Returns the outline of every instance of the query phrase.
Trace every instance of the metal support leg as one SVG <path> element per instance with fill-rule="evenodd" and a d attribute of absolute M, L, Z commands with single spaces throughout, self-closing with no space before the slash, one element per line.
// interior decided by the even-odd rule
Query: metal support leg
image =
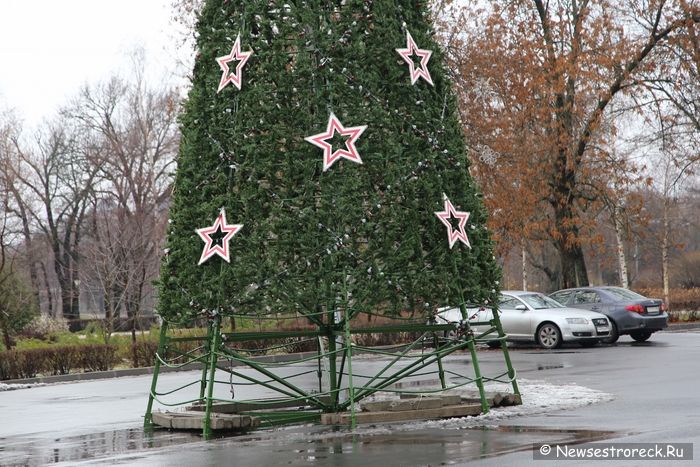
<path fill-rule="evenodd" d="M 489 413 L 489 404 L 486 398 L 483 382 L 476 352 L 475 344 L 472 336 L 468 336 L 468 347 L 470 352 L 475 375 L 475 379 L 480 395 L 480 399 L 483 413 Z"/>
<path fill-rule="evenodd" d="M 339 400 L 339 393 L 337 384 L 338 380 L 337 370 L 336 351 L 337 347 L 335 334 L 333 332 L 333 327 L 335 323 L 335 317 L 334 312 L 330 306 L 327 315 L 327 324 L 328 350 L 330 391 L 331 401 L 331 410 L 336 412 Z"/>
<path fill-rule="evenodd" d="M 438 365 L 438 373 L 441 384 L 442 389 L 446 389 L 446 386 L 445 375 L 442 363 L 442 359 L 438 357 L 437 361 Z M 433 333 L 433 337 L 434 347 L 436 349 L 438 349 L 439 343 L 439 339 L 436 333 Z"/>
<path fill-rule="evenodd" d="M 345 330 L 345 349 L 347 357 L 348 377 L 348 393 L 351 412 L 351 430 L 354 430 L 356 426 L 355 399 L 353 383 L 352 360 L 352 343 L 350 329 L 350 321 L 347 315 L 347 311 L 346 309 Z"/>
<path fill-rule="evenodd" d="M 207 384 L 207 372 L 209 368 L 209 364 L 204 364 L 202 370 L 200 382 L 200 393 L 199 395 L 200 403 L 205 403 L 205 395 Z M 205 350 L 204 355 L 208 355 L 211 351 L 211 346 L 213 338 L 212 334 L 213 330 L 213 323 L 209 323 L 208 327 L 207 338 L 204 350 Z"/>
<path fill-rule="evenodd" d="M 514 394 L 520 396 L 520 391 L 516 379 L 516 374 L 510 358 L 506 340 L 503 338 L 506 336 L 503 330 L 497 310 L 493 312 L 493 323 L 497 330 L 500 340 L 501 347 L 504 358 L 507 368 L 509 378 L 511 382 L 513 388 Z"/>
<path fill-rule="evenodd" d="M 320 335 L 317 339 L 318 348 L 317 375 L 319 387 L 319 393 L 323 393 L 323 356 L 324 352 L 323 339 Z"/>
<path fill-rule="evenodd" d="M 208 366 L 209 370 L 209 377 L 207 383 L 207 390 L 205 416 L 203 424 L 203 435 L 204 439 L 210 439 L 212 434 L 211 425 L 211 411 L 213 395 L 213 390 L 215 382 L 215 377 L 217 358 L 220 342 L 220 316 L 217 315 L 214 319 L 212 326 L 212 334 L 210 342 L 210 349 Z"/>
<path fill-rule="evenodd" d="M 486 396 L 476 350 L 476 348 L 473 334 L 469 333 L 467 337 L 468 348 L 470 352 L 472 362 L 474 370 L 476 383 L 479 390 L 481 404 L 483 413 L 488 413 L 490 408 Z M 463 299 L 459 307 L 464 321 L 468 323 L 468 317 Z"/>
<path fill-rule="evenodd" d="M 152 410 L 153 402 L 155 397 L 160 367 L 160 359 L 164 357 L 167 343 L 167 330 L 168 326 L 167 321 L 163 321 L 160 332 L 159 342 L 157 350 L 156 360 L 154 364 L 154 369 L 147 407 L 144 419 L 144 429 L 152 429 L 153 425 L 152 416 Z"/>

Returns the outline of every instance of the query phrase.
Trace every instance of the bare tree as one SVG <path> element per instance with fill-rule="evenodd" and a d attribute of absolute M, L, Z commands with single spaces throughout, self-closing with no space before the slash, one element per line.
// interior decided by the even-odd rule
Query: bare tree
<path fill-rule="evenodd" d="M 13 171 L 9 169 L 11 146 L 7 144 L 12 125 L 0 125 L 0 332 L 5 348 L 10 350 L 14 345 L 13 334 L 21 329 L 29 323 L 36 313 L 36 298 L 30 287 L 26 286 L 16 267 L 18 253 L 17 248 L 21 243 L 21 221 L 14 213 L 12 208 L 15 195 Z"/>
<path fill-rule="evenodd" d="M 84 145 L 91 165 L 96 169 L 99 180 L 90 202 L 90 238 L 83 251 L 92 267 L 84 273 L 93 276 L 102 293 L 108 318 L 116 317 L 123 308 L 131 322 L 132 336 L 135 340 L 137 322 L 146 296 L 152 292 L 150 285 L 157 275 L 167 214 L 167 206 L 179 137 L 176 121 L 179 100 L 176 90 L 150 88 L 145 85 L 142 62 L 135 67 L 133 80 L 127 81 L 114 77 L 105 83 L 93 87 L 87 86 L 83 88 L 77 100 L 62 113 L 74 123 L 85 137 Z"/>
<path fill-rule="evenodd" d="M 32 287 L 35 292 L 38 304 L 40 300 L 39 293 L 40 290 L 36 250 L 31 225 L 32 219 L 25 198 L 22 193 L 22 187 L 18 180 L 17 174 L 21 172 L 21 166 L 14 142 L 20 133 L 20 123 L 13 112 L 8 111 L 0 114 L 0 182 L 7 194 L 3 199 L 3 207 L 7 213 L 12 213 L 21 222 L 26 260 Z M 50 305 L 48 309 L 50 315 L 53 310 Z"/>
<path fill-rule="evenodd" d="M 34 134 L 30 142 L 25 142 L 16 135 L 11 137 L 19 160 L 14 173 L 17 181 L 19 205 L 26 209 L 21 217 L 25 218 L 25 238 L 30 239 L 33 235 L 29 230 L 29 222 L 38 229 L 49 246 L 52 264 L 60 289 L 62 316 L 70 321 L 79 318 L 78 247 L 80 243 L 81 229 L 89 196 L 93 188 L 97 169 L 89 163 L 85 153 L 80 152 L 77 143 L 78 134 L 63 121 L 57 120 L 46 124 Z"/>
<path fill-rule="evenodd" d="M 5 348 L 10 350 L 14 345 L 13 334 L 23 329 L 32 319 L 36 313 L 34 296 L 30 288 L 25 286 L 16 268 L 16 252 L 13 252 L 11 247 L 13 235 L 10 224 L 12 220 L 7 212 L 3 212 L 0 216 L 0 330 Z M 6 191 L 3 195 L 7 195 Z"/>

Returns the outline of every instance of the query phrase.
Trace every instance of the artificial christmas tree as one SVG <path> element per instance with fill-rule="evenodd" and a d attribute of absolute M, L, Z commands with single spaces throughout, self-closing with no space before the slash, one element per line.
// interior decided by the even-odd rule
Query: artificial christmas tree
<path fill-rule="evenodd" d="M 441 305 L 495 304 L 500 271 L 494 257 L 481 196 L 468 171 L 469 164 L 455 103 L 439 49 L 432 35 L 427 7 L 421 2 L 398 0 L 361 0 L 294 2 L 209 0 L 203 6 L 197 30 L 197 54 L 190 93 L 181 119 L 182 139 L 172 201 L 166 255 L 162 265 L 158 311 L 167 323 L 185 323 L 201 317 L 303 315 L 325 335 L 334 353 L 335 335 L 348 330 L 348 322 L 361 313 L 400 317 L 409 314 L 423 323 Z M 209 251 L 217 233 L 214 225 L 203 238 L 195 230 L 208 225 L 223 209 L 240 230 L 219 241 L 231 258 L 203 253 L 203 239 Z M 333 407 L 338 407 L 337 386 L 332 382 Z"/>
<path fill-rule="evenodd" d="M 475 303 L 494 302 L 500 271 L 494 259 L 482 199 L 467 169 L 469 165 L 455 104 L 424 3 L 390 0 L 294 3 L 214 0 L 205 4 L 198 27 L 198 50 L 191 89 L 182 119 L 182 141 L 171 211 L 171 223 L 161 281 L 159 311 L 166 319 L 186 320 L 220 307 L 224 313 L 315 312 L 319 306 L 333 306 L 342 285 L 360 312 L 394 313 L 403 310 L 430 310 L 466 299 Z M 210 224 L 223 206 L 232 221 L 246 227 L 233 241 L 231 266 L 212 260 L 198 267 L 202 246 L 193 229 Z M 458 210 L 470 213 L 466 230 L 471 247 L 447 248 L 445 229 L 433 213 L 442 208 L 445 194 Z M 327 150 L 316 148 L 308 139 L 325 129 Z M 363 131 L 341 131 L 353 127 Z"/>

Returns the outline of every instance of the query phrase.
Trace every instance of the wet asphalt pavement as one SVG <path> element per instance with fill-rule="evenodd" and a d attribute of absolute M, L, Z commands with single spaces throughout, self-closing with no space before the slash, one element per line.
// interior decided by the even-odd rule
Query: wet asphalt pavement
<path fill-rule="evenodd" d="M 615 345 L 584 349 L 574 346 L 550 352 L 523 345 L 510 350 L 519 379 L 544 382 L 563 387 L 574 384 L 611 395 L 604 401 L 565 410 L 549 410 L 545 404 L 534 412 L 473 424 L 416 423 L 362 426 L 352 434 L 347 428 L 305 425 L 263 430 L 204 442 L 198 434 L 161 430 L 145 434 L 141 426 L 151 376 L 142 376 L 62 384 L 0 392 L 0 465 L 74 465 L 215 466 L 381 466 L 460 465 L 489 466 L 552 465 L 558 461 L 533 461 L 532 443 L 577 443 L 602 440 L 618 442 L 690 442 L 700 449 L 700 373 L 700 331 L 656 333 L 648 343 L 638 344 L 625 336 Z M 484 374 L 498 374 L 503 368 L 500 351 L 480 350 L 479 359 Z M 198 377 L 199 371 L 161 375 L 162 387 L 176 387 Z M 472 374 L 466 354 L 452 355 L 445 365 L 463 373 Z M 352 366 L 369 373 L 384 365 L 382 359 L 357 357 Z M 694 462 L 661 462 L 657 461 L 603 461 L 607 465 L 690 465 Z M 236 398 L 271 396 L 244 387 L 237 389 Z M 565 461 L 565 466 L 592 465 L 593 461 Z M 218 396 L 229 397 L 227 385 L 221 385 Z M 299 367 L 283 370 L 298 373 Z"/>

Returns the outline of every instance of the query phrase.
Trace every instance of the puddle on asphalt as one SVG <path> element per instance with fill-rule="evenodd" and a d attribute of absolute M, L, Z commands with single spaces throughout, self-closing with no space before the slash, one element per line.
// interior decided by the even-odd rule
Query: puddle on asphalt
<path fill-rule="evenodd" d="M 281 432 L 274 430 L 260 430 L 253 433 L 223 436 L 210 442 L 203 442 L 198 432 L 176 432 L 157 430 L 150 433 L 138 428 L 58 438 L 53 440 L 22 438 L 0 438 L 0 465 L 32 466 L 93 460 L 101 464 L 128 454 L 134 454 L 133 460 L 147 461 L 153 455 L 163 456 L 163 448 L 173 447 L 162 461 L 175 460 L 184 452 L 201 451 L 202 461 L 215 451 L 254 458 L 261 455 L 268 460 L 270 455 L 288 465 L 324 464 L 331 457 L 335 466 L 355 465 L 358 458 L 372 459 L 371 465 L 394 465 L 397 460 L 406 465 L 443 465 L 528 450 L 536 443 L 579 443 L 596 441 L 621 435 L 615 432 L 507 425 L 469 428 L 438 428 L 434 427 L 405 430 L 376 431 L 373 426 L 364 426 L 353 433 L 346 428 L 326 428 L 319 426 L 293 429 L 280 439 Z M 184 447 L 197 442 L 197 448 Z"/>
<path fill-rule="evenodd" d="M 101 432 L 56 438 L 52 440 L 42 438 L 38 439 L 27 437 L 14 437 L 0 438 L 0 465 L 33 466 L 64 462 L 84 461 L 122 453 L 148 450 L 203 441 L 197 432 L 172 432 L 161 430 L 147 432 L 142 428 L 129 429 Z"/>
<path fill-rule="evenodd" d="M 593 442 L 620 436 L 620 434 L 612 431 L 560 429 L 526 426 L 501 426 L 457 429 L 426 429 L 394 432 L 385 434 L 347 434 L 335 437 L 312 441 L 303 446 L 293 450 L 293 458 L 286 461 L 287 465 L 325 465 L 330 458 L 335 466 L 351 466 L 358 465 L 354 460 L 364 458 L 367 465 L 447 465 L 465 462 L 472 460 L 503 455 L 514 452 L 531 450 L 534 444 L 547 443 L 559 443 L 578 444 L 588 442 Z M 289 449 L 280 447 L 278 451 L 280 455 Z"/>

